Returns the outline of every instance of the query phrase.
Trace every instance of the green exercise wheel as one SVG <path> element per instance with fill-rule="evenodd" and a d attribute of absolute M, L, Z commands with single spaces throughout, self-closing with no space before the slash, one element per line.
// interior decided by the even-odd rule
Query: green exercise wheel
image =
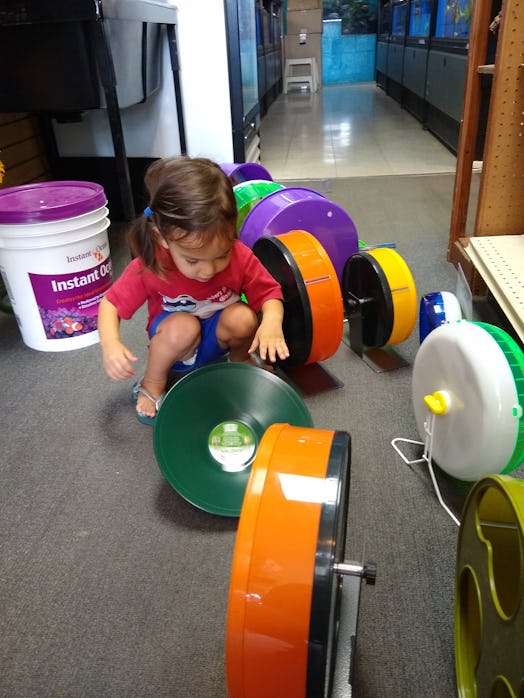
<path fill-rule="evenodd" d="M 237 208 L 238 215 L 237 220 L 237 233 L 239 232 L 247 215 L 258 203 L 262 199 L 271 193 L 286 188 L 282 184 L 272 181 L 256 179 L 243 182 L 237 184 L 233 187 Z"/>
<path fill-rule="evenodd" d="M 267 428 L 274 423 L 285 423 L 295 426 L 313 427 L 312 418 L 302 399 L 292 387 L 275 374 L 258 367 L 240 363 L 221 362 L 194 370 L 178 381 L 168 392 L 157 414 L 154 427 L 154 449 L 159 467 L 169 484 L 184 498 L 198 508 L 216 515 L 239 517 L 252 465 L 261 439 Z"/>

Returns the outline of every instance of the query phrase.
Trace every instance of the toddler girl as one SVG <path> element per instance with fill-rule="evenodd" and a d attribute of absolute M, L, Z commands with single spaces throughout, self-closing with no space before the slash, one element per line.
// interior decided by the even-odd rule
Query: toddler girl
<path fill-rule="evenodd" d="M 164 396 L 170 370 L 185 371 L 205 365 L 228 353 L 231 361 L 257 363 L 255 351 L 263 362 L 286 358 L 290 355 L 282 332 L 283 308 L 281 288 L 250 249 L 236 238 L 237 208 L 230 179 L 216 163 L 204 158 L 179 157 L 155 161 L 146 172 L 145 181 L 150 204 L 131 226 L 129 241 L 134 258 L 107 292 L 99 307 L 98 325 L 104 368 L 111 379 L 122 381 L 134 376 L 136 355 L 121 342 L 120 319 L 129 319 L 146 302 L 148 313 L 147 331 L 150 339 L 148 358 L 144 375 L 133 388 L 138 419 L 143 423 L 152 424 Z M 240 300 L 242 292 L 248 303 Z"/>

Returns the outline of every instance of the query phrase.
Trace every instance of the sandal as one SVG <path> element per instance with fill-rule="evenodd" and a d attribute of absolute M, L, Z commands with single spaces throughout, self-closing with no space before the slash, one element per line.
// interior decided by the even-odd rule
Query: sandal
<path fill-rule="evenodd" d="M 158 413 L 165 396 L 165 392 L 156 398 L 151 395 L 141 384 L 142 379 L 133 386 L 133 399 L 135 403 L 138 398 L 138 394 L 141 393 L 147 397 L 155 406 L 155 412 Z M 151 417 L 136 411 L 137 418 L 142 424 L 153 425 L 156 417 L 157 416 Z"/>

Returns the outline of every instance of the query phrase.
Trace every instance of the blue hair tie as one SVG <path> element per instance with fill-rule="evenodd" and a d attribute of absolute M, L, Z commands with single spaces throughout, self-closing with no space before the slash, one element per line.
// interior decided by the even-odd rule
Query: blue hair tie
<path fill-rule="evenodd" d="M 146 207 L 143 212 L 147 217 L 151 217 L 153 214 L 153 212 L 151 208 L 150 207 Z"/>

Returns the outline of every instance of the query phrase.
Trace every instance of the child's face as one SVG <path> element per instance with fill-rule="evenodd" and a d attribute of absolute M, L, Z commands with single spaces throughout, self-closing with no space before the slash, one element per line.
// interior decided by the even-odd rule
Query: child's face
<path fill-rule="evenodd" d="M 208 281 L 228 266 L 230 260 L 233 241 L 223 236 L 216 236 L 204 244 L 198 237 L 189 235 L 179 240 L 168 240 L 162 239 L 161 244 L 169 251 L 176 266 L 181 273 L 188 278 L 203 282 Z"/>

